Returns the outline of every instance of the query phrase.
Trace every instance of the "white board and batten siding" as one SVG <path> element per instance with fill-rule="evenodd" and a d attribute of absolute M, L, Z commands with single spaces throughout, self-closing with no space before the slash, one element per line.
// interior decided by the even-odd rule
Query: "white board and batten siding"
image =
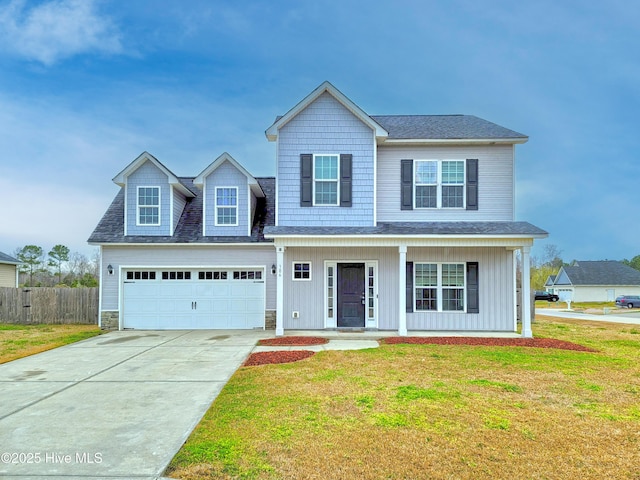
<path fill-rule="evenodd" d="M 370 247 L 352 248 L 317 248 L 291 247 L 285 252 L 284 269 L 284 329 L 323 329 L 328 325 L 326 295 L 326 263 L 355 263 L 376 262 L 377 267 L 376 324 L 367 323 L 367 327 L 383 330 L 397 330 L 399 303 L 398 294 L 399 256 L 398 249 L 393 247 L 379 248 Z M 479 315 L 456 312 L 425 312 L 407 313 L 407 326 L 409 330 L 427 330 L 514 331 L 514 275 L 513 252 L 502 247 L 471 248 L 409 247 L 406 261 L 415 262 L 461 262 L 479 262 Z M 303 261 L 312 263 L 312 279 L 307 281 L 293 281 L 291 271 L 293 263 Z M 293 312 L 298 312 L 298 318 L 293 318 Z"/>
<path fill-rule="evenodd" d="M 383 145 L 378 147 L 377 160 L 377 222 L 443 221 L 514 221 L 514 162 L 513 145 L 461 146 L 387 146 Z M 479 209 L 474 211 L 463 209 L 423 209 L 401 210 L 400 187 L 401 159 L 426 160 L 455 160 L 478 159 Z"/>
<path fill-rule="evenodd" d="M 479 276 L 479 314 L 473 314 L 454 312 L 419 312 L 407 313 L 407 330 L 424 330 L 511 331 L 515 331 L 514 316 L 514 293 L 515 286 L 513 252 L 504 248 L 409 248 L 407 254 L 407 261 L 417 263 L 443 263 L 478 262 Z"/>

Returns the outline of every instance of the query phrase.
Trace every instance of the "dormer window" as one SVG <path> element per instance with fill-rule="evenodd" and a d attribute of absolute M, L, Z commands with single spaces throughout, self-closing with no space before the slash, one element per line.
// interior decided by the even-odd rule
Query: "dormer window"
<path fill-rule="evenodd" d="M 137 225 L 154 226 L 160 226 L 160 187 L 141 187 L 143 186 L 137 188 Z"/>
<path fill-rule="evenodd" d="M 216 226 L 238 226 L 238 206 L 237 202 L 238 192 L 238 187 L 216 187 L 215 192 L 215 212 L 216 210 L 215 223 Z"/>

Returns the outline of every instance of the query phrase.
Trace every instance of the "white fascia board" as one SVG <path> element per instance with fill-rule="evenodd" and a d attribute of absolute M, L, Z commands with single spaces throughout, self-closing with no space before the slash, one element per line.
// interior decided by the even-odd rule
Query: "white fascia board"
<path fill-rule="evenodd" d="M 218 247 L 222 248 L 231 247 L 245 247 L 249 248 L 262 247 L 274 248 L 274 243 L 270 242 L 225 243 L 143 243 L 118 243 L 92 242 L 88 242 L 89 245 L 103 247 L 140 247 L 149 248 L 160 247 L 165 248 L 169 247 L 174 248 L 205 248 Z"/>
<path fill-rule="evenodd" d="M 384 139 L 378 142 L 385 145 L 397 144 L 404 145 L 445 145 L 454 144 L 477 145 L 496 145 L 523 144 L 528 141 L 528 137 L 524 138 L 502 139 L 427 139 Z"/>
<path fill-rule="evenodd" d="M 361 121 L 368 126 L 374 131 L 376 138 L 385 138 L 389 135 L 385 129 L 358 106 L 329 82 L 325 81 L 291 109 L 283 116 L 268 128 L 265 133 L 266 136 L 269 141 L 276 141 L 278 137 L 278 131 L 321 95 L 326 92 L 332 96 Z"/>

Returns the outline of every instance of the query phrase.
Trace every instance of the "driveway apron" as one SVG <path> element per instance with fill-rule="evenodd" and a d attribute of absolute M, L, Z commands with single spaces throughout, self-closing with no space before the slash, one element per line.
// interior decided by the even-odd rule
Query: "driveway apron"
<path fill-rule="evenodd" d="M 252 350 L 257 340 L 270 335 L 263 331 L 123 331 L 110 333 L 71 345 L 0 365 L 0 478 L 156 478 L 161 474 L 227 381 Z"/>

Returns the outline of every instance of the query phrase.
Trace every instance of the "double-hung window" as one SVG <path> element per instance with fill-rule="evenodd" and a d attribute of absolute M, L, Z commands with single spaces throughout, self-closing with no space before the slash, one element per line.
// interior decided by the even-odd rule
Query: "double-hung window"
<path fill-rule="evenodd" d="M 415 291 L 415 311 L 465 311 L 465 264 L 459 263 L 415 263 L 414 285 Z"/>
<path fill-rule="evenodd" d="M 138 187 L 137 192 L 137 221 L 138 225 L 156 226 L 160 225 L 160 187 Z"/>
<path fill-rule="evenodd" d="M 313 170 L 314 205 L 339 206 L 339 190 L 338 186 L 339 182 L 339 155 L 322 155 L 316 154 L 313 158 L 314 163 Z"/>
<path fill-rule="evenodd" d="M 416 264 L 415 269 L 415 275 L 416 303 L 415 310 L 438 310 L 438 304 L 437 297 L 438 285 L 437 264 Z"/>
<path fill-rule="evenodd" d="M 215 192 L 215 226 L 238 226 L 237 197 L 238 191 L 237 187 L 216 187 Z"/>
<path fill-rule="evenodd" d="M 461 160 L 416 160 L 414 174 L 415 196 L 415 208 L 464 208 L 465 192 L 465 161 Z"/>

